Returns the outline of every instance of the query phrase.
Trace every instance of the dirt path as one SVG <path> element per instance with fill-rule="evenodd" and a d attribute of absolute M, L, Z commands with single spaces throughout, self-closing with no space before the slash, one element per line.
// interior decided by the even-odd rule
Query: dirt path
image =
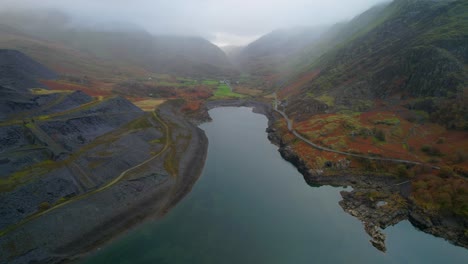
<path fill-rule="evenodd" d="M 163 125 L 165 132 L 165 145 L 161 151 L 150 158 L 135 166 L 128 169 L 124 171 L 117 177 L 108 183 L 101 187 L 92 191 L 83 194 L 72 198 L 62 203 L 55 205 L 48 209 L 38 213 L 32 215 L 24 219 L 18 223 L 10 226 L 0 231 L 0 237 L 5 235 L 10 232 L 15 230 L 29 222 L 53 211 L 64 206 L 79 200 L 83 199 L 92 195 L 103 191 L 113 186 L 119 182 L 130 172 L 141 167 L 157 158 L 166 151 L 171 143 L 171 138 L 169 134 L 169 128 L 167 124 L 154 112 L 153 113 L 154 118 Z"/>
<path fill-rule="evenodd" d="M 417 165 L 424 165 L 429 166 L 434 169 L 441 169 L 435 166 L 429 165 L 419 162 L 399 159 L 375 157 L 357 154 L 340 151 L 321 146 L 314 143 L 303 136 L 293 128 L 292 120 L 289 119 L 285 112 L 278 109 L 278 101 L 275 93 L 274 110 L 284 117 L 287 123 L 287 127 L 290 132 L 296 137 L 311 146 L 317 149 L 344 155 L 372 160 L 388 161 L 390 162 L 410 164 Z"/>
<path fill-rule="evenodd" d="M 70 114 L 96 105 L 103 101 L 103 99 L 97 99 L 90 102 L 81 105 L 75 108 L 70 109 L 63 111 L 47 115 L 38 116 L 26 117 L 29 112 L 22 113 L 19 115 L 13 116 L 15 117 L 10 119 L 6 121 L 0 122 L 0 127 L 5 126 L 19 125 L 23 124 L 27 121 L 28 123 L 30 120 L 49 121 L 53 121 L 62 120 L 58 117 L 62 117 L 68 114 Z M 63 100 L 61 97 L 57 100 Z M 39 109 L 34 111 L 39 111 L 43 109 Z M 67 120 L 69 119 L 71 118 L 67 118 Z M 84 117 L 86 116 L 81 116 Z"/>

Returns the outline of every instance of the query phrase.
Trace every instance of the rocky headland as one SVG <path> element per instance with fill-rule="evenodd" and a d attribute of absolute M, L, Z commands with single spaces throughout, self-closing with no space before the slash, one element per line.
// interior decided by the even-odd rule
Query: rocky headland
<path fill-rule="evenodd" d="M 305 181 L 312 186 L 330 185 L 335 186 L 352 187 L 352 191 L 341 191 L 343 200 L 339 202 L 341 207 L 348 213 L 362 221 L 365 230 L 371 238 L 370 243 L 381 251 L 386 252 L 385 236 L 382 230 L 389 226 L 394 225 L 404 220 L 408 220 L 421 231 L 443 238 L 458 246 L 468 248 L 468 240 L 465 231 L 468 226 L 467 219 L 430 212 L 421 208 L 410 199 L 411 180 L 395 176 L 349 169 L 349 161 L 344 160 L 334 163 L 327 164 L 321 169 L 309 168 L 306 163 L 288 144 L 283 138 L 283 134 L 274 126 L 274 122 L 283 118 L 279 113 L 269 113 L 270 125 L 267 129 L 268 137 L 272 143 L 278 146 L 282 157 L 293 164 L 304 177 Z"/>

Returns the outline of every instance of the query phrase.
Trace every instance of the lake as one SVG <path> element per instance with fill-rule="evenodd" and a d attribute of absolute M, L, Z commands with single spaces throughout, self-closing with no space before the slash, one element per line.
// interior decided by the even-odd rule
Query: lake
<path fill-rule="evenodd" d="M 286 263 L 468 263 L 468 250 L 454 246 L 444 240 L 416 230 L 409 222 L 405 221 L 383 231 L 386 235 L 387 254 L 380 252 L 371 245 L 360 221 L 343 211 L 338 203 L 341 199 L 339 192 L 344 189 L 325 186 L 316 188 L 308 186 L 302 176 L 291 164 L 282 159 L 276 147 L 269 142 L 266 132 L 267 120 L 265 116 L 253 113 L 250 108 L 225 107 L 209 110 L 214 121 L 201 125 L 209 140 L 208 156 L 203 173 L 191 192 L 161 220 L 144 224 L 119 238 L 82 262 L 87 263 Z"/>

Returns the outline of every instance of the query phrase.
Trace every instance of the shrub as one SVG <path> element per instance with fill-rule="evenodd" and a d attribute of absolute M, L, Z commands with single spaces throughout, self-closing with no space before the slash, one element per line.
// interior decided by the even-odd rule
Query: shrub
<path fill-rule="evenodd" d="M 426 154 L 430 149 L 431 147 L 428 145 L 424 145 L 421 147 L 421 151 L 425 152 Z"/>
<path fill-rule="evenodd" d="M 452 168 L 445 166 L 441 168 L 438 174 L 439 177 L 444 178 L 448 178 L 454 176 L 454 172 L 453 172 Z"/>
<path fill-rule="evenodd" d="M 376 139 L 382 142 L 384 142 L 386 139 L 385 134 L 382 130 L 378 129 L 374 129 L 374 135 Z"/>
<path fill-rule="evenodd" d="M 468 154 L 466 152 L 459 150 L 457 150 L 451 158 L 452 162 L 456 164 L 465 162 L 468 158 Z"/>
<path fill-rule="evenodd" d="M 431 156 L 442 156 L 442 154 L 438 148 L 436 147 L 431 146 L 427 145 L 425 145 L 421 147 L 421 151 Z"/>
<path fill-rule="evenodd" d="M 50 203 L 46 202 L 43 202 L 39 204 L 38 209 L 40 211 L 44 211 L 50 208 L 51 207 Z"/>
<path fill-rule="evenodd" d="M 399 166 L 398 164 L 397 170 L 397 174 L 398 176 L 403 178 L 404 176 L 404 178 L 408 177 L 408 171 L 406 166 L 402 164 L 400 164 Z"/>

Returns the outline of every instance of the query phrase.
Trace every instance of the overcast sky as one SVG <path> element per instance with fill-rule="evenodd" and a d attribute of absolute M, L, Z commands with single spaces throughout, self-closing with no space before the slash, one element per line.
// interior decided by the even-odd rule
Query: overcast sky
<path fill-rule="evenodd" d="M 158 34 L 170 34 L 199 35 L 218 45 L 243 45 L 275 29 L 297 26 L 318 25 L 330 24 L 351 18 L 378 3 L 386 2 L 390 0 L 165 0 L 28 0 L 0 0 L 0 9 L 10 9 L 14 6 L 19 7 L 37 8 L 41 7 L 50 8 L 56 8 L 81 18 L 88 23 L 99 20 L 103 22 L 124 20 L 142 26 L 150 32 Z"/>

